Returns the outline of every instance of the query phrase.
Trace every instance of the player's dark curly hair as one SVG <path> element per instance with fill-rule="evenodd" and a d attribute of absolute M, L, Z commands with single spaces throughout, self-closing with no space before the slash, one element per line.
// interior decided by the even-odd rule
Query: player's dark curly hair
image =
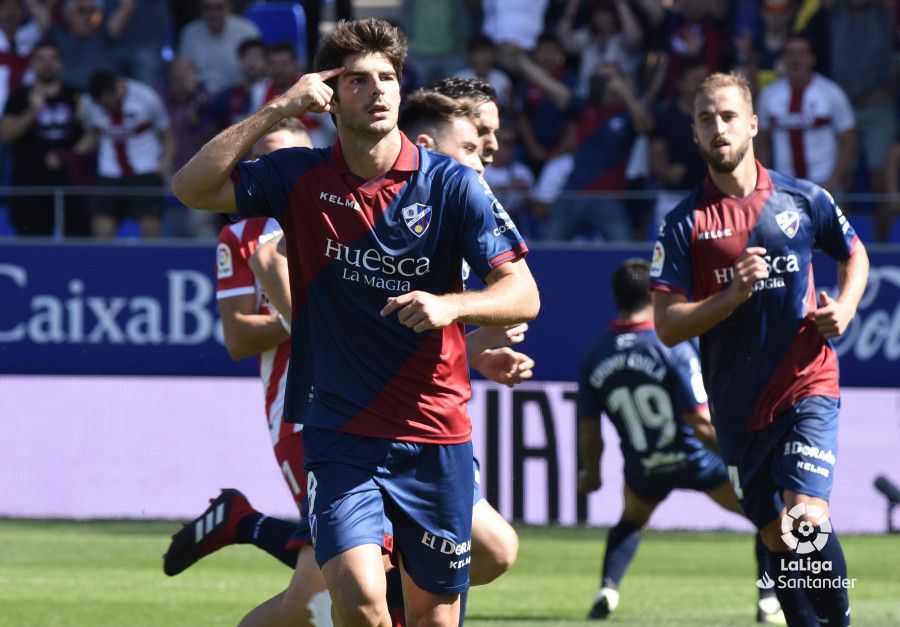
<path fill-rule="evenodd" d="M 615 271 L 612 278 L 612 290 L 617 310 L 624 313 L 632 313 L 640 310 L 647 306 L 651 301 L 649 286 L 649 280 L 650 264 L 646 259 L 632 258 L 623 262 Z"/>
<path fill-rule="evenodd" d="M 400 110 L 398 120 L 398 127 L 409 137 L 413 139 L 421 133 L 426 133 L 436 139 L 445 127 L 458 118 L 468 119 L 475 123 L 474 115 L 471 110 L 461 105 L 458 101 L 437 92 L 423 89 L 419 89 L 408 96 L 405 100 Z"/>
<path fill-rule="evenodd" d="M 354 21 L 340 20 L 330 32 L 323 37 L 319 44 L 314 66 L 317 72 L 336 68 L 343 65 L 347 57 L 362 53 L 379 53 L 385 55 L 393 67 L 399 80 L 408 51 L 407 37 L 399 28 L 382 19 L 369 18 Z M 327 81 L 333 89 L 336 84 L 336 79 Z"/>
<path fill-rule="evenodd" d="M 470 99 L 476 101 L 490 100 L 497 103 L 497 91 L 488 83 L 479 79 L 473 78 L 450 77 L 442 79 L 428 86 L 426 90 L 433 91 L 454 99 Z"/>

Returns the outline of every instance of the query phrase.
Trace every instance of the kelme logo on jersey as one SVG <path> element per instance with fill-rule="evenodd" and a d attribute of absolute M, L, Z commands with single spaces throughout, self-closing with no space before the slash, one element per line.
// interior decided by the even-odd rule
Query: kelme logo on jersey
<path fill-rule="evenodd" d="M 787 210 L 775 216 L 777 225 L 787 237 L 792 239 L 799 230 L 800 216 L 798 212 L 793 210 Z"/>
<path fill-rule="evenodd" d="M 401 213 L 406 225 L 411 232 L 418 237 L 422 236 L 428 228 L 431 220 L 432 212 L 432 207 L 419 203 L 402 208 Z"/>

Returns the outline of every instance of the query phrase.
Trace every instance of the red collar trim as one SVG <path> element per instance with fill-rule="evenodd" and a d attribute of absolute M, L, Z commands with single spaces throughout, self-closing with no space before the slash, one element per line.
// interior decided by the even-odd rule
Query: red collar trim
<path fill-rule="evenodd" d="M 398 171 L 411 172 L 416 171 L 420 168 L 418 148 L 400 131 L 401 139 L 401 147 L 398 155 L 393 165 L 388 171 Z M 340 174 L 352 174 L 343 156 L 340 140 L 336 140 L 331 149 L 331 159 L 334 166 Z"/>
<path fill-rule="evenodd" d="M 755 162 L 757 169 L 757 181 L 755 189 L 748 197 L 761 190 L 767 190 L 772 189 L 773 185 L 767 169 L 757 160 Z M 703 187 L 705 199 L 709 201 L 716 201 L 722 198 L 736 198 L 725 194 L 717 188 L 708 172 Z"/>
<path fill-rule="evenodd" d="M 615 320 L 609 325 L 609 330 L 613 332 L 634 332 L 650 330 L 654 330 L 654 326 L 653 321 L 649 321 L 635 322 L 627 320 Z"/>

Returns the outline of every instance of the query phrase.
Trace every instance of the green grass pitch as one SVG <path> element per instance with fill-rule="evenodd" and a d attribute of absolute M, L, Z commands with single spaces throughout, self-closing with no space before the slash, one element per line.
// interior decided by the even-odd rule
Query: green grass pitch
<path fill-rule="evenodd" d="M 289 570 L 253 547 L 229 547 L 207 558 L 176 578 L 163 575 L 160 556 L 178 523 L 158 522 L 96 522 L 86 523 L 0 520 L 0 626 L 157 627 L 235 625 L 247 610 L 278 591 L 288 582 Z M 756 588 L 750 535 L 727 533 L 648 532 L 623 585 L 621 603 L 609 624 L 628 625 L 753 625 Z M 468 625 L 541 626 L 594 625 L 583 620 L 596 588 L 606 530 L 522 527 L 520 559 L 510 572 L 489 586 L 473 589 L 469 598 Z M 842 536 L 851 576 L 859 579 L 851 595 L 854 626 L 900 626 L 900 536 Z"/>

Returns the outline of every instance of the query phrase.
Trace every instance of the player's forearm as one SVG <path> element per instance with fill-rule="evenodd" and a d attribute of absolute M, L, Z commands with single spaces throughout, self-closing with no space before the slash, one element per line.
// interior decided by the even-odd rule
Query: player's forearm
<path fill-rule="evenodd" d="M 658 337 L 667 346 L 672 347 L 684 341 L 701 335 L 729 316 L 737 308 L 738 304 L 730 290 L 726 289 L 699 302 L 668 303 L 655 291 L 653 295 L 654 309 L 654 324 Z"/>
<path fill-rule="evenodd" d="M 261 353 L 277 346 L 288 338 L 289 334 L 279 319 L 277 315 L 252 314 L 250 315 L 238 315 L 229 324 L 223 319 L 225 345 L 232 359 L 239 360 Z"/>
<path fill-rule="evenodd" d="M 858 240 L 855 246 L 853 254 L 847 261 L 839 263 L 838 270 L 838 282 L 840 291 L 837 300 L 843 304 L 850 306 L 855 315 L 856 310 L 865 290 L 869 268 L 869 259 L 864 245 Z"/>
<path fill-rule="evenodd" d="M 580 460 L 584 469 L 590 472 L 599 474 L 599 467 L 603 449 L 603 444 L 600 432 L 600 426 L 595 420 L 579 420 L 579 435 L 578 439 Z"/>
<path fill-rule="evenodd" d="M 218 191 L 228 180 L 231 172 L 241 158 L 268 129 L 284 117 L 281 107 L 275 102 L 270 102 L 244 120 L 224 130 L 204 145 L 198 153 L 174 175 L 172 182 L 172 192 L 186 205 L 193 208 L 215 210 L 219 209 L 215 204 Z"/>
<path fill-rule="evenodd" d="M 446 296 L 458 307 L 456 322 L 492 327 L 497 327 L 527 322 L 535 318 L 540 308 L 540 299 L 536 285 L 530 273 L 506 274 L 482 290 L 470 291 Z"/>
<path fill-rule="evenodd" d="M 279 252 L 279 247 L 283 240 L 283 235 L 276 240 L 274 239 L 258 247 L 247 263 L 262 287 L 271 305 L 287 320 L 292 320 L 292 309 L 290 292 L 289 273 L 286 257 Z"/>

